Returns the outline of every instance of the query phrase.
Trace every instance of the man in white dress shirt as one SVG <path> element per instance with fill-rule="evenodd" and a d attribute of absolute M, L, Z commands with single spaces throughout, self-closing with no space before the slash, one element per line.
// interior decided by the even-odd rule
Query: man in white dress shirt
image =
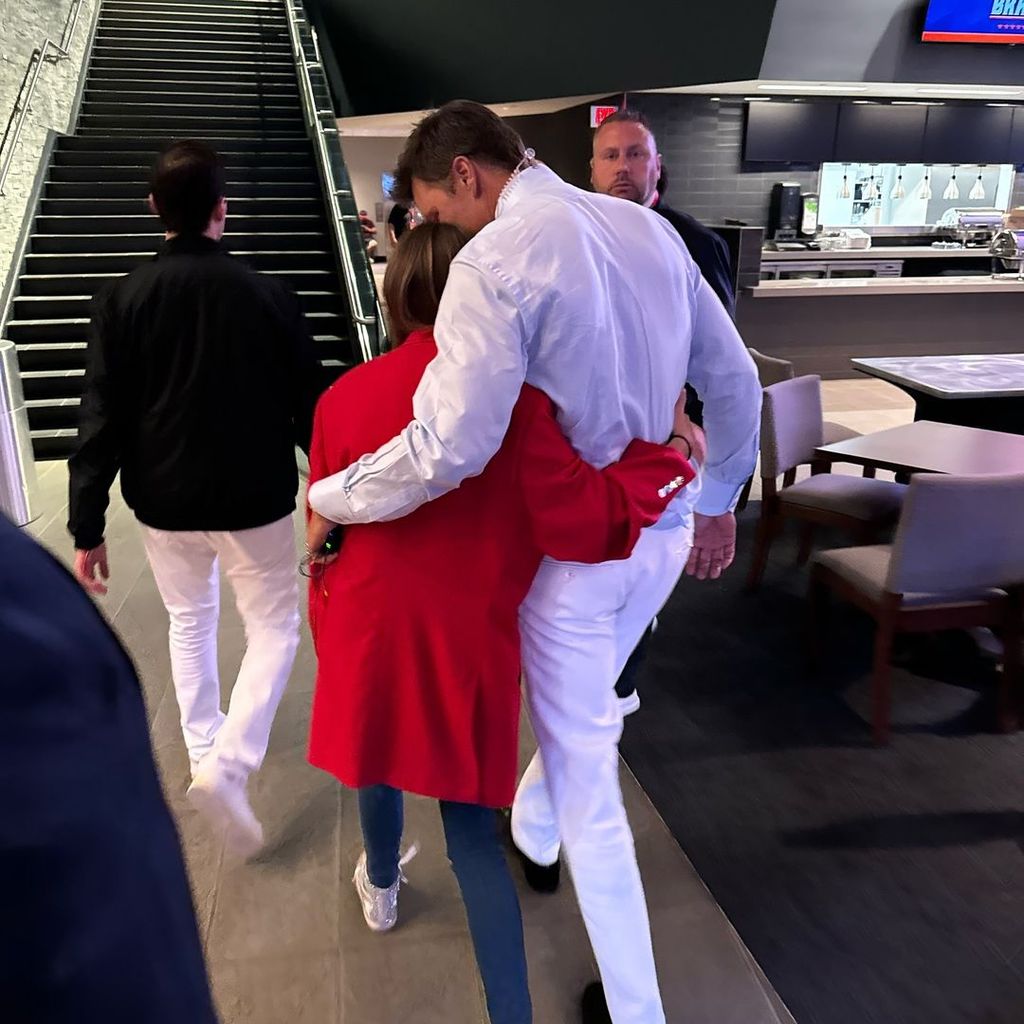
<path fill-rule="evenodd" d="M 582 457 L 600 467 L 616 460 L 632 438 L 664 442 L 672 431 L 674 405 L 688 379 L 704 398 L 708 453 L 697 510 L 704 515 L 693 558 L 708 572 L 724 569 L 733 557 L 736 525 L 730 510 L 755 463 L 761 394 L 756 371 L 728 315 L 700 274 L 671 224 L 637 204 L 576 189 L 533 160 L 514 131 L 484 107 L 460 100 L 427 117 L 412 133 L 396 170 L 396 200 L 413 200 L 423 217 L 454 223 L 474 236 L 453 263 L 435 329 L 439 354 L 428 367 L 414 398 L 414 419 L 399 436 L 339 474 L 315 484 L 308 497 L 315 512 L 336 523 L 395 520 L 480 472 L 500 446 L 524 380 L 545 391 L 558 406 L 561 425 Z M 656 527 L 645 531 L 631 559 L 593 567 L 545 561 L 520 614 L 527 699 L 562 839 L 615 1024 L 664 1024 L 646 905 L 619 784 L 617 746 L 623 724 L 613 684 L 644 629 L 671 592 L 691 554 L 693 519 L 685 491 Z"/>

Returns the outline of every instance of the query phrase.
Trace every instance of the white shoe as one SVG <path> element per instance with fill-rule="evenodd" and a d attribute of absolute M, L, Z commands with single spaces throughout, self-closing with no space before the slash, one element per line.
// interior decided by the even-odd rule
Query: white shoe
<path fill-rule="evenodd" d="M 379 933 L 387 932 L 394 928 L 398 919 L 398 897 L 400 886 L 407 881 L 403 868 L 418 852 L 417 846 L 413 844 L 399 862 L 399 874 L 393 885 L 387 888 L 379 888 L 369 881 L 367 866 L 367 857 L 365 849 L 360 856 L 353 876 L 353 880 L 362 908 L 364 918 L 370 930 Z"/>
<path fill-rule="evenodd" d="M 251 857 L 263 847 L 263 830 L 250 805 L 246 790 L 248 775 L 244 770 L 224 766 L 213 759 L 206 758 L 197 769 L 194 779 L 186 794 L 191 805 L 205 817 L 216 830 L 223 831 L 227 847 L 233 852 L 245 858 Z"/>

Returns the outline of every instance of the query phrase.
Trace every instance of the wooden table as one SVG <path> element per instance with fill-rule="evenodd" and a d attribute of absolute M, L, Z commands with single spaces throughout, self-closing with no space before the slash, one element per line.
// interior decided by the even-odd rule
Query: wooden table
<path fill-rule="evenodd" d="M 870 358 L 851 359 L 853 366 L 865 373 L 891 382 L 905 391 L 916 401 L 915 419 L 951 423 L 1024 435 L 1024 352 L 1016 354 Z"/>
<path fill-rule="evenodd" d="M 815 449 L 815 457 L 832 462 L 845 462 L 891 470 L 900 478 L 921 472 L 967 475 L 1024 473 L 1024 436 L 944 423 L 920 420 L 911 424 L 861 436 Z"/>

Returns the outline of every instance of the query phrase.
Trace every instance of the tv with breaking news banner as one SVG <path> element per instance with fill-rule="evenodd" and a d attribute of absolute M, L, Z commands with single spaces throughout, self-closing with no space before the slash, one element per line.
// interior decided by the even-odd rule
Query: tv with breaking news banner
<path fill-rule="evenodd" d="M 1013 44 L 1024 42 L 1024 0 L 930 0 L 922 40 L 929 42 Z"/>

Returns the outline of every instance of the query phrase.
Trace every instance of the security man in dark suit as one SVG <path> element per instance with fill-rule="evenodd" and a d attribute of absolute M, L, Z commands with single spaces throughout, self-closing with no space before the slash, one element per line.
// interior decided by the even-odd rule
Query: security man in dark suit
<path fill-rule="evenodd" d="M 594 133 L 591 166 L 591 182 L 595 191 L 635 202 L 652 209 L 671 223 L 683 240 L 698 267 L 731 316 L 735 315 L 735 295 L 728 247 L 721 237 L 689 214 L 672 209 L 664 202 L 663 193 L 665 178 L 655 138 L 643 114 L 638 111 L 626 109 L 617 112 L 605 120 Z"/>
<path fill-rule="evenodd" d="M 82 588 L 57 561 L 0 514 L 0 806 L 0 1021 L 54 1024 L 217 1024 L 177 831 L 164 800 L 153 759 L 141 687 L 129 656 Z"/>

